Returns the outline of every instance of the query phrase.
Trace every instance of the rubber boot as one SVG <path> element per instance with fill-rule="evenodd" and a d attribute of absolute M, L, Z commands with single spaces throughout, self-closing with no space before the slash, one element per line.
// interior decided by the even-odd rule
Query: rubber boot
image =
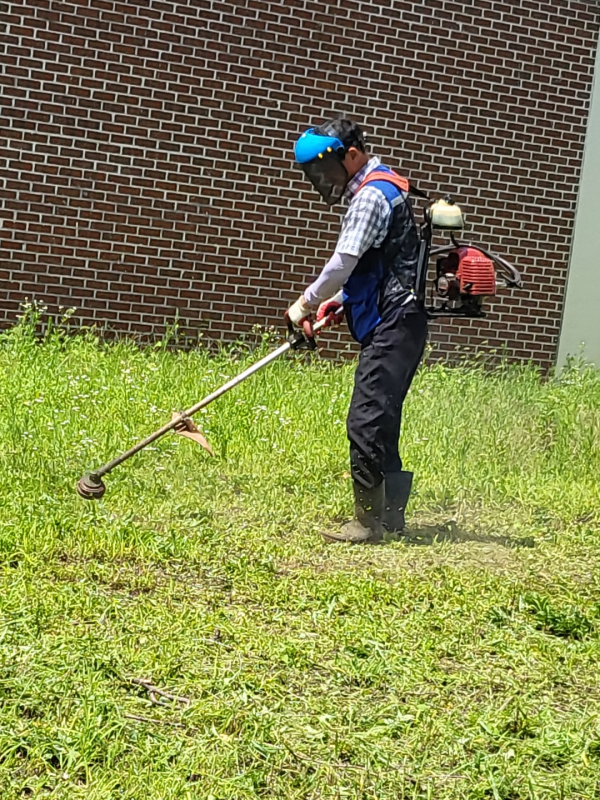
<path fill-rule="evenodd" d="M 355 501 L 355 519 L 343 524 L 339 533 L 322 532 L 324 539 L 332 542 L 365 543 L 380 543 L 383 539 L 382 517 L 384 508 L 385 490 L 383 482 L 373 489 L 366 489 L 355 481 L 353 485 Z"/>
<path fill-rule="evenodd" d="M 398 534 L 402 533 L 405 527 L 405 510 L 410 496 L 413 478 L 413 472 L 401 471 L 392 473 L 386 474 L 384 482 L 385 490 L 385 505 L 383 515 L 383 527 L 387 533 Z"/>

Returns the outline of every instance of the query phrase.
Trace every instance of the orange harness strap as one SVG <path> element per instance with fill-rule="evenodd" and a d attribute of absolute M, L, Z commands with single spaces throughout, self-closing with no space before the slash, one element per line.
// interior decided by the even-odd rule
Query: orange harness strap
<path fill-rule="evenodd" d="M 386 181 L 391 183 L 403 192 L 409 192 L 410 184 L 408 180 L 397 173 L 393 171 L 381 170 L 375 169 L 367 175 L 358 188 L 357 193 L 368 184 L 375 181 Z"/>

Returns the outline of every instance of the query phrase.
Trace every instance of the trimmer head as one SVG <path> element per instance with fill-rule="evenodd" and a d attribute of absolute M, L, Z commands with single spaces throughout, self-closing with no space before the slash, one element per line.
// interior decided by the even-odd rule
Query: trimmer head
<path fill-rule="evenodd" d="M 80 496 L 86 500 L 93 499 L 100 499 L 104 494 L 106 490 L 105 485 L 100 477 L 94 473 L 89 473 L 80 479 L 77 484 L 77 491 Z"/>

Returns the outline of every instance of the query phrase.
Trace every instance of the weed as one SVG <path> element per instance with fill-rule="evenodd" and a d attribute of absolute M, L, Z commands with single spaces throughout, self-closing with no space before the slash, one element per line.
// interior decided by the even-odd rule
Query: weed
<path fill-rule="evenodd" d="M 581 611 L 571 606 L 561 610 L 554 607 L 548 597 L 536 592 L 529 592 L 521 599 L 521 604 L 532 616 L 536 627 L 550 634 L 561 637 L 577 639 L 581 639 L 594 630 L 593 622 Z"/>
<path fill-rule="evenodd" d="M 42 324 L 41 309 L 30 308 L 19 325 L 0 337 L 0 796 L 98 800 L 248 800 L 252 798 L 504 799 L 597 798 L 600 765 L 598 608 L 600 493 L 600 377 L 592 370 L 573 363 L 563 375 L 544 381 L 533 367 L 436 364 L 420 369 L 406 405 L 402 454 L 415 475 L 408 540 L 375 549 L 326 546 L 317 532 L 347 516 L 352 507 L 344 423 L 352 386 L 352 365 L 293 359 L 277 362 L 197 416 L 217 456 L 173 434 L 108 475 L 105 498 L 86 504 L 73 491 L 82 472 L 106 461 L 238 372 L 273 344 L 273 334 L 211 357 L 203 348 L 181 353 L 166 346 L 141 350 L 125 340 L 106 345 L 91 334 L 70 337 L 61 326 Z M 164 701 L 154 706 L 141 678 L 190 703 Z"/>

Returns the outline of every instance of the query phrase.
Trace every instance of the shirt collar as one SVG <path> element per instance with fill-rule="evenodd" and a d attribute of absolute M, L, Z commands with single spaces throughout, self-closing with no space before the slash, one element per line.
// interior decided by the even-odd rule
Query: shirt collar
<path fill-rule="evenodd" d="M 369 173 L 381 165 L 381 161 L 378 157 L 374 156 L 351 178 L 347 185 L 344 195 L 347 199 L 351 199 L 354 195 L 363 181 Z"/>

